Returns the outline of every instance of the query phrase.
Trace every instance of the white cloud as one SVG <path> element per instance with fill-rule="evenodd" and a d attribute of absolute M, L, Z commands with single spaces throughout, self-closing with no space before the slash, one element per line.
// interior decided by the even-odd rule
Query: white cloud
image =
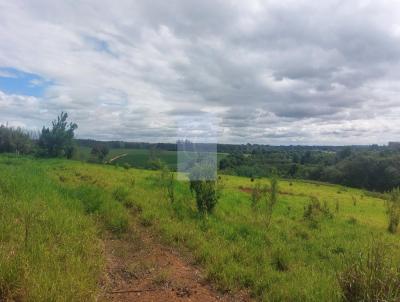
<path fill-rule="evenodd" d="M 351 143 L 382 143 L 399 138 L 397 116 L 400 109 L 398 98 L 400 74 L 399 5 L 396 1 L 358 1 L 344 2 L 331 0 L 318 3 L 311 1 L 107 1 L 83 1 L 76 3 L 42 0 L 28 1 L 0 1 L 0 67 L 9 67 L 38 75 L 50 84 L 41 98 L 0 93 L 0 122 L 10 122 L 32 128 L 38 128 L 64 109 L 79 125 L 78 136 L 92 138 L 161 141 L 173 141 L 185 120 L 175 113 L 189 112 L 200 117 L 207 111 L 219 115 L 221 142 L 298 143 L 332 144 Z"/>

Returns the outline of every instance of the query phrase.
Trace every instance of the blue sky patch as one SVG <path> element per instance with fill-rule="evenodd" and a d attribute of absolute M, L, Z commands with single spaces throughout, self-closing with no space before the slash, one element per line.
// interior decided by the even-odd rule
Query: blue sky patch
<path fill-rule="evenodd" d="M 43 96 L 46 89 L 51 83 L 50 81 L 46 80 L 38 75 L 30 73 L 24 72 L 20 70 L 12 68 L 0 68 L 0 90 L 8 94 L 12 94 L 25 95 L 39 97 Z"/>
<path fill-rule="evenodd" d="M 94 50 L 98 52 L 103 52 L 113 56 L 115 56 L 112 52 L 110 48 L 108 43 L 104 40 L 91 36 L 83 36 L 84 41 Z"/>

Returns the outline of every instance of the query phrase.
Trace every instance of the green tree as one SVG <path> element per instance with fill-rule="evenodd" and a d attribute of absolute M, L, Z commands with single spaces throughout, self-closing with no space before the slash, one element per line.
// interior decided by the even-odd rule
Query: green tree
<path fill-rule="evenodd" d="M 271 223 L 273 211 L 278 201 L 278 192 L 279 188 L 278 179 L 277 177 L 274 173 L 270 180 L 270 190 L 269 194 L 266 199 L 266 207 L 265 220 L 267 229 L 268 229 Z"/>
<path fill-rule="evenodd" d="M 13 153 L 20 154 L 27 154 L 32 152 L 34 144 L 30 137 L 28 133 L 24 131 L 20 128 L 14 128 L 2 125 L 0 125 L 0 153 L 3 152 Z"/>
<path fill-rule="evenodd" d="M 175 199 L 175 189 L 174 191 L 175 183 L 175 176 L 174 174 L 165 163 L 163 166 L 160 172 L 160 183 L 167 200 L 169 200 L 170 203 L 174 203 Z"/>
<path fill-rule="evenodd" d="M 75 148 L 73 140 L 74 136 L 74 132 L 78 127 L 76 123 L 67 123 L 68 114 L 64 112 L 61 112 L 60 116 L 57 117 L 57 120 L 53 120 L 51 129 L 44 126 L 40 135 L 39 140 L 40 155 L 48 157 L 64 157 L 71 158 L 73 154 Z"/>
<path fill-rule="evenodd" d="M 190 189 L 195 195 L 197 207 L 199 212 L 203 214 L 210 214 L 213 210 L 218 201 L 221 192 L 218 187 L 218 183 L 216 179 L 216 175 L 215 166 L 211 164 L 210 165 L 204 164 L 196 164 L 192 169 L 189 175 L 190 183 Z"/>
<path fill-rule="evenodd" d="M 97 144 L 93 146 L 91 150 L 91 155 L 95 156 L 99 162 L 103 162 L 109 152 L 109 149 L 107 145 L 105 144 Z"/>

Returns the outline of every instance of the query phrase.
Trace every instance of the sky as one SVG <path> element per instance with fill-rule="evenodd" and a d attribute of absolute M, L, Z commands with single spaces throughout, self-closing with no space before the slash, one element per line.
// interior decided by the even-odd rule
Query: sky
<path fill-rule="evenodd" d="M 47 125 L 62 111 L 68 112 L 70 120 L 78 123 L 77 138 L 157 142 L 173 142 L 177 139 L 187 138 L 199 141 L 230 143 L 341 145 L 348 144 L 385 144 L 389 141 L 400 141 L 400 1 L 341 1 L 267 0 L 263 1 L 181 0 L 106 1 L 0 0 L 0 123 L 36 131 Z"/>

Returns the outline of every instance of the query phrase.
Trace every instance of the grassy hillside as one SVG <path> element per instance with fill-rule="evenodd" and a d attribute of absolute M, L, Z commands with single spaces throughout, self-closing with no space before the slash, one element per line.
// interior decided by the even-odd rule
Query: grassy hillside
<path fill-rule="evenodd" d="M 0 296 L 20 295 L 28 297 L 30 301 L 47 300 L 91 300 L 96 296 L 96 287 L 103 261 L 99 241 L 101 230 L 108 229 L 114 232 L 125 232 L 129 213 L 161 237 L 164 242 L 192 256 L 193 261 L 204 267 L 208 278 L 224 290 L 247 288 L 258 300 L 271 301 L 340 301 L 342 293 L 336 277 L 344 268 L 344 263 L 357 257 L 368 249 L 374 239 L 379 239 L 394 258 L 399 259 L 400 243 L 398 235 L 388 234 L 384 200 L 371 197 L 359 190 L 314 183 L 281 181 L 279 200 L 269 230 L 265 228 L 263 217 L 264 204 L 253 210 L 248 191 L 255 184 L 247 178 L 222 176 L 225 186 L 222 197 L 213 214 L 206 219 L 199 217 L 187 182 L 176 183 L 176 200 L 174 204 L 169 203 L 159 185 L 159 172 L 80 163 L 72 161 L 54 160 L 47 161 L 0 156 L 0 206 L 2 218 L 0 222 Z M 305 217 L 305 209 L 316 196 L 324 206 L 324 213 L 311 219 Z M 25 236 L 26 225 L 29 231 Z"/>

